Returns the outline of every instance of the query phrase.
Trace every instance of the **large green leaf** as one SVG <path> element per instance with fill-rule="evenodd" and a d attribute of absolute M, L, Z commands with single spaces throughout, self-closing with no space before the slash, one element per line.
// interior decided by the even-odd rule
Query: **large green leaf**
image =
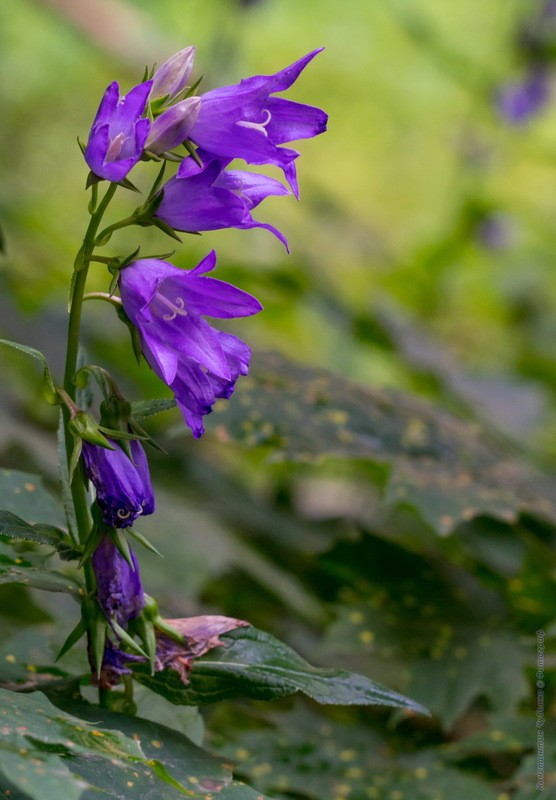
<path fill-rule="evenodd" d="M 355 800 L 429 800 L 436 798 L 459 800 L 495 800 L 497 793 L 484 782 L 462 772 L 445 758 L 443 752 L 430 748 L 416 748 L 417 731 L 411 749 L 396 739 L 383 723 L 368 726 L 336 721 L 316 713 L 316 709 L 297 706 L 294 711 L 270 715 L 263 726 L 252 719 L 248 729 L 228 728 L 213 735 L 214 744 L 226 754 L 238 760 L 238 771 L 256 788 L 283 796 L 301 797 L 313 800 L 333 800 L 340 797 Z"/>
<path fill-rule="evenodd" d="M 65 522 L 63 511 L 48 491 L 44 488 L 41 476 L 16 470 L 0 469 L 0 507 L 17 515 L 30 524 L 44 523 L 56 526 L 65 527 Z"/>
<path fill-rule="evenodd" d="M 137 678 L 152 690 L 161 694 L 175 704 L 202 705 L 239 694 L 264 701 L 301 692 L 320 703 L 339 705 L 384 705 L 427 714 L 423 707 L 409 699 L 363 676 L 337 669 L 314 668 L 288 646 L 266 633 L 247 626 L 222 635 L 223 647 L 217 647 L 205 656 L 195 661 L 188 685 L 184 685 L 176 672 L 167 669 L 152 676 L 146 668 L 137 667 Z"/>
<path fill-rule="evenodd" d="M 100 795 L 115 800 L 181 800 L 185 795 L 194 798 L 232 800 L 255 800 L 260 794 L 233 779 L 230 763 L 203 750 L 179 733 L 156 723 L 73 701 L 62 701 L 61 710 L 41 694 L 22 695 L 0 689 L 0 791 L 13 786 L 34 800 L 93 800 Z"/>
<path fill-rule="evenodd" d="M 386 500 L 391 504 L 406 503 L 416 506 L 427 521 L 441 533 L 449 532 L 460 522 L 485 513 L 514 522 L 524 510 L 556 521 L 556 504 L 549 481 L 509 456 L 479 425 L 458 419 L 413 396 L 359 384 L 321 370 L 295 364 L 277 355 L 259 354 L 254 358 L 250 375 L 239 383 L 232 402 L 219 405 L 207 426 L 223 442 L 239 441 L 249 446 L 263 446 L 270 450 L 272 460 L 315 463 L 334 457 L 365 460 L 385 467 L 390 472 L 386 485 Z"/>

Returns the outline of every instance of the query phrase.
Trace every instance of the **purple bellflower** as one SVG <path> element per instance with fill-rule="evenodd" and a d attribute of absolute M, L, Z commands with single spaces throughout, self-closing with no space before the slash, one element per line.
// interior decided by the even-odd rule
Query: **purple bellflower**
<path fill-rule="evenodd" d="M 153 81 L 148 81 L 135 87 L 126 95 L 120 98 L 118 82 L 114 82 L 108 86 L 99 107 L 91 129 L 85 153 L 85 160 L 94 174 L 115 183 L 123 180 L 140 159 L 150 130 L 151 121 L 143 117 Z"/>
<path fill-rule="evenodd" d="M 168 96 L 168 103 L 172 102 L 183 90 L 186 87 L 193 68 L 193 64 L 195 55 L 195 47 L 189 46 L 175 54 L 165 61 L 153 75 L 150 97 L 151 101 Z"/>
<path fill-rule="evenodd" d="M 162 199 L 154 215 L 176 230 L 187 232 L 207 231 L 232 227 L 241 229 L 262 228 L 270 231 L 281 241 L 289 252 L 287 241 L 281 232 L 272 225 L 254 220 L 250 211 L 267 197 L 273 195 L 286 195 L 290 192 L 278 181 L 267 176 L 241 171 L 224 169 L 231 159 L 222 159 L 198 149 L 197 153 L 203 164 L 201 168 L 192 157 L 185 158 L 181 163 L 177 174 L 161 187 Z"/>
<path fill-rule="evenodd" d="M 131 461 L 115 441 L 110 440 L 116 449 L 110 450 L 83 440 L 82 455 L 86 474 L 96 488 L 96 500 L 102 513 L 103 521 L 108 525 L 118 528 L 130 527 L 138 516 L 153 513 L 155 504 L 146 455 L 142 446 L 137 440 L 130 440 Z"/>
<path fill-rule="evenodd" d="M 499 111 L 509 122 L 518 125 L 523 125 L 540 112 L 549 100 L 549 78 L 546 70 L 542 68 L 535 68 L 521 81 L 509 84 L 500 91 L 497 100 Z"/>
<path fill-rule="evenodd" d="M 169 108 L 156 118 L 152 125 L 145 145 L 145 149 L 155 154 L 159 154 L 171 150 L 181 144 L 188 136 L 195 123 L 199 110 L 201 102 L 200 98 L 193 96 L 177 103 Z"/>
<path fill-rule="evenodd" d="M 241 158 L 251 165 L 274 164 L 282 169 L 295 195 L 299 195 L 296 176 L 295 160 L 299 155 L 298 151 L 278 146 L 281 144 L 318 135 L 326 130 L 328 115 L 319 108 L 294 102 L 271 95 L 289 89 L 312 59 L 321 52 L 321 48 L 311 52 L 288 67 L 270 76 L 255 76 L 243 80 L 238 84 L 216 89 L 201 95 L 201 108 L 195 125 L 190 134 L 190 139 L 206 151 L 228 159 Z"/>
<path fill-rule="evenodd" d="M 133 568 L 120 552 L 109 535 L 105 533 L 99 545 L 92 555 L 92 564 L 97 584 L 97 601 L 108 620 L 115 619 L 120 626 L 125 629 L 129 621 L 140 614 L 145 605 L 145 599 L 140 577 L 138 564 L 134 553 L 130 550 Z"/>
<path fill-rule="evenodd" d="M 251 352 L 247 345 L 233 335 L 218 331 L 203 319 L 203 315 L 218 318 L 234 318 L 253 315 L 263 308 L 254 297 L 227 283 L 205 276 L 216 265 L 216 255 L 213 250 L 193 270 L 184 271 L 165 261 L 149 259 L 135 261 L 121 271 L 119 282 L 124 311 L 139 331 L 143 354 L 153 370 L 172 390 L 186 423 L 196 439 L 204 433 L 202 417 L 210 412 L 217 398 L 228 398 L 233 392 L 238 376 L 247 374 Z"/>

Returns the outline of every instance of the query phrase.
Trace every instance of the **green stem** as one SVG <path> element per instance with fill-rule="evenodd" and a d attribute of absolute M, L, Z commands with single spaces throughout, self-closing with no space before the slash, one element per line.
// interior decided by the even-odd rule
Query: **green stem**
<path fill-rule="evenodd" d="M 96 238 L 97 246 L 101 246 L 101 244 L 106 237 L 111 235 L 116 230 L 136 224 L 137 216 L 135 212 L 133 214 L 126 218 L 110 225 L 103 229 L 100 234 Z"/>
<path fill-rule="evenodd" d="M 76 259 L 76 270 L 73 277 L 71 291 L 67 346 L 63 388 L 70 400 L 75 401 L 76 391 L 74 376 L 77 368 L 83 299 L 90 259 L 95 247 L 95 238 L 103 216 L 117 188 L 116 184 L 110 184 L 102 200 L 92 215 L 81 247 Z M 86 488 L 80 472 L 76 470 L 70 486 L 74 506 L 80 544 L 84 544 L 90 532 L 91 525 Z M 73 442 L 68 430 L 70 419 L 70 410 L 66 405 L 63 409 L 65 432 L 66 459 L 69 467 L 71 459 Z M 87 592 L 94 591 L 95 581 L 91 566 L 88 562 L 84 567 Z"/>

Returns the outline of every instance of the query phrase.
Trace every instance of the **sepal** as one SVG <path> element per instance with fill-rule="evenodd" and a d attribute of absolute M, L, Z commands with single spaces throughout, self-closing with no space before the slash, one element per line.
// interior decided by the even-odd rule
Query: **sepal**
<path fill-rule="evenodd" d="M 115 448 L 100 431 L 98 423 L 89 415 L 84 412 L 80 411 L 73 416 L 69 423 L 68 428 L 69 432 L 75 437 L 89 442 L 109 450 L 115 450 Z"/>

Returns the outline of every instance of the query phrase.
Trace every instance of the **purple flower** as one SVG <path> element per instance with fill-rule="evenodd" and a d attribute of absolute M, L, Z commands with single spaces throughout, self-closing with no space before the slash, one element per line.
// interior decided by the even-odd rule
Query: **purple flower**
<path fill-rule="evenodd" d="M 143 354 L 153 370 L 172 390 L 186 423 L 198 439 L 204 432 L 202 417 L 210 412 L 217 398 L 227 398 L 232 394 L 238 375 L 247 373 L 251 353 L 247 345 L 233 335 L 218 331 L 203 319 L 202 315 L 220 318 L 233 318 L 252 315 L 261 310 L 261 305 L 254 297 L 227 283 L 203 275 L 215 268 L 216 255 L 213 250 L 193 270 L 184 271 L 164 261 L 153 259 L 137 260 L 121 271 L 119 282 L 122 302 L 127 315 L 139 331 Z"/>
<path fill-rule="evenodd" d="M 510 122 L 517 125 L 525 124 L 533 117 L 540 112 L 549 99 L 549 83 L 547 71 L 540 68 L 535 68 L 521 81 L 508 84 L 498 95 L 497 102 L 500 113 Z"/>
<path fill-rule="evenodd" d="M 108 620 L 115 619 L 120 626 L 125 629 L 129 621 L 139 615 L 144 607 L 145 601 L 138 565 L 134 552 L 130 551 L 134 569 L 122 555 L 108 534 L 104 534 L 103 538 L 92 556 L 92 564 L 97 584 L 97 597 L 98 603 Z"/>
<path fill-rule="evenodd" d="M 188 137 L 197 117 L 201 102 L 199 97 L 190 97 L 172 106 L 162 113 L 151 125 L 150 132 L 145 145 L 146 149 L 155 154 L 159 154 L 171 150 L 179 145 Z"/>
<path fill-rule="evenodd" d="M 281 232 L 270 224 L 259 222 L 252 217 L 251 210 L 269 195 L 288 195 L 288 190 L 278 181 L 266 176 L 240 171 L 225 171 L 224 167 L 229 163 L 229 159 L 225 160 L 199 150 L 198 154 L 203 163 L 201 168 L 191 156 L 183 160 L 176 176 L 170 179 L 162 188 L 162 200 L 154 215 L 176 230 L 188 232 L 206 231 L 231 227 L 246 229 L 260 227 L 270 231 L 288 248 L 287 241 Z"/>
<path fill-rule="evenodd" d="M 118 647 L 107 637 L 105 646 L 100 674 L 97 679 L 93 671 L 93 681 L 102 688 L 109 689 L 119 684 L 122 676 L 131 674 L 131 669 L 126 665 L 130 663 L 145 663 L 145 658 L 141 656 L 128 653 L 122 650 Z"/>
<path fill-rule="evenodd" d="M 86 474 L 96 488 L 96 500 L 101 510 L 104 522 L 112 527 L 123 528 L 130 526 L 138 516 L 151 514 L 154 510 L 154 498 L 146 456 L 142 445 L 136 440 L 130 440 L 131 460 L 115 441 L 110 440 L 116 449 L 110 450 L 83 440 L 82 455 Z"/>
<path fill-rule="evenodd" d="M 192 71 L 195 54 L 195 48 L 190 45 L 172 56 L 163 63 L 153 76 L 150 97 L 150 101 L 167 96 L 169 103 L 180 94 L 186 86 Z"/>
<path fill-rule="evenodd" d="M 240 158 L 251 164 L 274 164 L 282 169 L 295 195 L 299 196 L 294 161 L 299 155 L 298 151 L 277 146 L 295 140 L 314 137 L 326 130 L 327 114 L 319 108 L 294 102 L 271 95 L 287 90 L 296 80 L 302 71 L 323 48 L 311 52 L 288 67 L 270 76 L 255 76 L 243 80 L 238 84 L 209 91 L 201 96 L 201 107 L 197 121 L 190 135 L 191 140 L 207 151 L 229 159 Z"/>
<path fill-rule="evenodd" d="M 126 95 L 120 98 L 118 82 L 114 82 L 108 86 L 99 107 L 91 129 L 85 153 L 85 159 L 93 173 L 102 178 L 115 182 L 123 180 L 135 164 L 140 160 L 150 129 L 150 120 L 143 118 L 152 83 L 148 81 L 135 87 Z"/>

